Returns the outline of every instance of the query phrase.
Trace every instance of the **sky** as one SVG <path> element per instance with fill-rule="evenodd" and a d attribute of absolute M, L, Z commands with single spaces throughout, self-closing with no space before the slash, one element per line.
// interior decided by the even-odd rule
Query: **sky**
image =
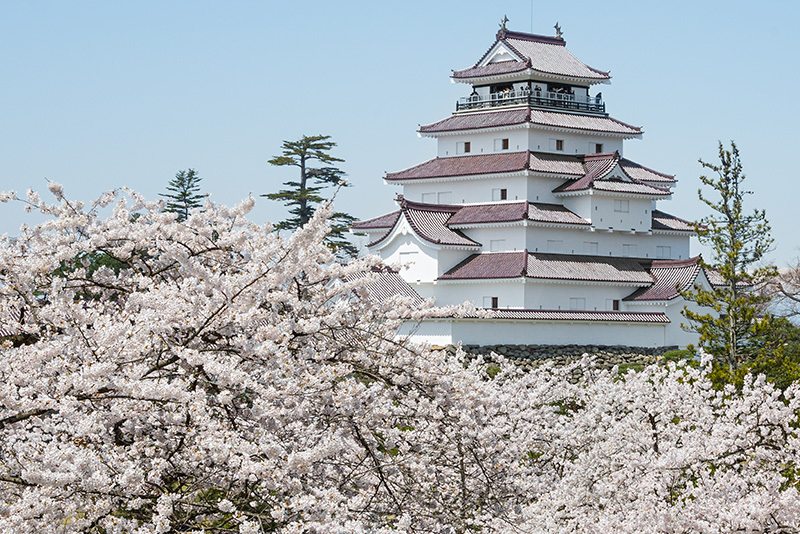
<path fill-rule="evenodd" d="M 800 257 L 800 239 L 791 218 L 797 211 L 800 177 L 794 156 L 800 142 L 794 135 L 800 120 L 800 101 L 792 91 L 799 86 L 800 3 L 788 0 L 646 2 L 630 0 L 551 2 L 532 0 L 497 2 L 458 0 L 248 2 L 170 1 L 44 1 L 0 3 L 0 191 L 46 190 L 47 180 L 61 182 L 70 199 L 90 200 L 111 189 L 127 186 L 155 199 L 179 170 L 193 168 L 202 176 L 201 188 L 216 202 L 233 205 L 249 194 L 258 195 L 279 190 L 282 182 L 296 178 L 290 167 L 271 167 L 266 161 L 280 152 L 281 142 L 307 135 L 331 135 L 351 186 L 338 194 L 335 207 L 364 220 L 393 210 L 400 188 L 384 184 L 382 176 L 436 157 L 435 139 L 417 137 L 417 128 L 449 116 L 458 97 L 469 95 L 468 85 L 450 83 L 451 70 L 472 66 L 493 43 L 501 18 L 508 16 L 508 29 L 552 36 L 558 21 L 570 51 L 589 66 L 611 71 L 612 85 L 600 87 L 610 116 L 645 129 L 643 139 L 625 141 L 625 157 L 656 170 L 676 175 L 679 181 L 672 200 L 660 203 L 660 209 L 692 221 L 710 213 L 697 197 L 702 170 L 698 158 L 717 163 L 717 141 L 738 143 L 747 177 L 747 209 L 766 209 L 776 246 L 768 258 L 782 267 Z M 18 204 L 0 204 L 0 233 L 16 234 L 21 223 L 38 222 Z M 281 204 L 260 198 L 250 217 L 256 222 L 279 221 L 287 214 Z M 694 242 L 693 251 L 709 254 Z"/>

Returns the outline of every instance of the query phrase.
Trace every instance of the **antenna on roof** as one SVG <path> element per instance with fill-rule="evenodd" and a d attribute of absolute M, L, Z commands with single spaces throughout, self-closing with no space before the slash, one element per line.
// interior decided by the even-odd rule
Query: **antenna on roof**
<path fill-rule="evenodd" d="M 563 39 L 563 33 L 560 27 L 558 22 L 557 21 L 554 27 L 556 31 L 556 36 L 554 36 L 558 39 Z"/>

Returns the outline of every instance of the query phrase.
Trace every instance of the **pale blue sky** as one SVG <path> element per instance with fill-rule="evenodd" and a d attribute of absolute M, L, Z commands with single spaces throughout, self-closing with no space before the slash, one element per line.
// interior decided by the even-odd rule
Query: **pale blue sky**
<path fill-rule="evenodd" d="M 772 257 L 780 266 L 800 255 L 796 216 L 800 177 L 796 161 L 800 100 L 796 93 L 800 69 L 800 3 L 789 1 L 612 1 L 533 2 L 533 24 L 530 0 L 494 2 L 464 0 L 384 2 L 208 2 L 195 0 L 162 2 L 52 1 L 0 3 L 0 106 L 0 190 L 46 189 L 46 178 L 63 183 L 69 197 L 89 200 L 105 190 L 126 185 L 154 198 L 178 170 L 195 167 L 203 178 L 202 187 L 218 202 L 234 204 L 246 195 L 272 192 L 294 176 L 265 162 L 279 151 L 281 140 L 322 133 L 332 135 L 353 187 L 341 193 L 336 208 L 366 219 L 394 209 L 393 198 L 400 188 L 382 185 L 384 171 L 398 171 L 435 156 L 435 140 L 417 138 L 416 127 L 449 116 L 458 97 L 470 93 L 464 84 L 450 84 L 449 71 L 471 66 L 493 42 L 499 20 L 507 13 L 509 29 L 551 35 L 558 20 L 571 51 L 590 66 L 612 72 L 612 85 L 601 88 L 611 116 L 645 128 L 644 140 L 626 141 L 625 156 L 660 171 L 677 174 L 679 182 L 674 199 L 661 205 L 665 211 L 693 220 L 706 212 L 696 199 L 700 157 L 715 162 L 717 140 L 736 140 L 743 154 L 751 207 L 766 207 L 777 245 Z M 21 206 L 0 205 L 0 232 L 14 234 L 23 218 Z M 280 205 L 260 198 L 252 217 L 257 221 L 278 220 L 285 215 Z"/>

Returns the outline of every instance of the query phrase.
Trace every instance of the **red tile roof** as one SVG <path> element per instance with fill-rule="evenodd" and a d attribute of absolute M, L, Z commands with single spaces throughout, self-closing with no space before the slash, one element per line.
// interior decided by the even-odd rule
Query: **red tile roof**
<path fill-rule="evenodd" d="M 651 274 L 655 278 L 655 283 L 649 287 L 638 289 L 623 300 L 629 301 L 637 301 L 670 300 L 679 296 L 680 292 L 689 289 L 694 283 L 701 269 L 700 256 L 683 260 L 653 260 L 648 267 Z"/>
<path fill-rule="evenodd" d="M 608 177 L 612 170 L 617 167 L 621 159 L 618 152 L 611 153 L 587 154 L 583 157 L 586 174 L 578 180 L 571 182 L 567 182 L 553 190 L 557 193 L 585 191 L 591 189 L 612 192 L 636 194 L 655 196 L 667 196 L 671 194 L 670 190 L 665 188 L 647 184 L 629 176 L 629 180 Z"/>
<path fill-rule="evenodd" d="M 474 254 L 441 276 L 440 280 L 517 278 L 524 276 L 530 278 L 556 280 L 570 280 L 643 284 L 651 284 L 653 279 L 635 258 L 623 258 L 542 253 L 530 253 L 520 252 Z"/>
<path fill-rule="evenodd" d="M 695 231 L 692 223 L 659 210 L 653 210 L 652 215 L 652 230 L 659 230 L 672 231 L 691 232 Z"/>
<path fill-rule="evenodd" d="M 530 170 L 543 173 L 564 175 L 583 176 L 586 171 L 583 164 L 583 158 L 578 155 L 573 156 L 571 155 L 536 152 L 532 152 L 531 155 L 529 165 Z"/>
<path fill-rule="evenodd" d="M 452 230 L 445 225 L 450 216 L 458 211 L 462 206 L 457 206 L 417 203 L 400 198 L 401 204 L 400 212 L 405 218 L 418 236 L 431 243 L 439 245 L 470 247 L 480 247 L 481 245 L 468 237 L 458 230 Z M 387 233 L 366 246 L 370 247 L 376 245 L 385 239 L 391 233 L 391 229 Z"/>
<path fill-rule="evenodd" d="M 642 129 L 622 122 L 610 117 L 565 113 L 527 108 L 511 110 L 482 112 L 468 112 L 456 114 L 434 123 L 421 126 L 418 131 L 423 134 L 430 134 L 519 125 L 527 122 L 551 128 L 584 131 L 609 134 L 626 138 L 637 137 L 643 133 Z"/>
<path fill-rule="evenodd" d="M 652 182 L 670 184 L 675 182 L 675 175 L 668 175 L 645 167 L 625 158 L 621 158 L 619 164 L 628 176 L 637 180 L 647 182 Z"/>
<path fill-rule="evenodd" d="M 589 181 L 593 180 L 612 170 L 615 164 L 619 163 L 624 173 L 630 178 L 640 183 L 639 176 L 668 176 L 648 169 L 646 175 L 643 167 L 614 153 L 577 155 L 558 154 L 539 152 L 503 152 L 497 153 L 466 156 L 438 157 L 401 171 L 386 174 L 386 181 L 399 181 L 521 172 L 525 170 L 564 177 L 583 177 Z M 649 179 L 646 182 L 654 182 L 657 180 Z M 633 173 L 629 174 L 628 169 L 633 169 Z"/>
<path fill-rule="evenodd" d="M 377 269 L 372 272 L 375 277 L 374 281 L 368 283 L 365 287 L 370 297 L 378 301 L 382 301 L 396 295 L 400 295 L 412 298 L 412 304 L 419 305 L 423 303 L 423 300 L 417 292 L 395 271 L 386 267 L 385 269 Z M 348 277 L 348 280 L 353 280 L 365 277 L 369 273 L 363 272 Z"/>
<path fill-rule="evenodd" d="M 398 219 L 401 212 L 398 210 L 375 218 L 353 223 L 352 228 L 355 229 L 361 229 L 365 230 L 372 229 L 381 229 L 392 228 Z"/>
<path fill-rule="evenodd" d="M 405 170 L 394 173 L 387 173 L 385 180 L 394 181 L 427 178 L 449 177 L 499 173 L 518 172 L 526 169 L 528 165 L 528 152 L 507 152 L 499 153 L 452 157 L 436 158 L 425 162 Z"/>
<path fill-rule="evenodd" d="M 10 307 L 2 314 L 0 314 L 0 338 L 13 336 L 20 334 L 20 323 L 22 319 L 20 309 L 12 307 Z"/>
<path fill-rule="evenodd" d="M 471 68 L 455 71 L 452 78 L 459 79 L 464 79 L 489 76 L 519 71 L 528 68 L 541 73 L 553 76 L 598 82 L 610 79 L 609 73 L 592 68 L 584 64 L 567 50 L 563 39 L 536 35 L 519 32 L 503 31 L 497 33 L 495 42 L 486 54 Z M 479 66 L 494 47 L 497 42 L 501 42 L 523 61 L 508 61 Z"/>
<path fill-rule="evenodd" d="M 513 222 L 529 220 L 534 222 L 588 226 L 590 223 L 561 205 L 556 204 L 521 202 L 504 202 L 459 206 L 427 204 L 408 201 L 397 195 L 404 209 L 363 222 L 358 222 L 353 225 L 353 229 L 391 229 L 397 221 L 401 213 L 405 212 L 409 213 L 413 224 L 417 224 L 415 231 L 421 232 L 431 238 L 444 232 L 453 232 L 455 226 L 467 226 L 482 224 Z M 382 222 L 378 223 L 373 221 L 392 221 L 391 227 Z M 432 224 L 436 228 L 428 228 L 425 223 Z M 375 242 L 382 241 L 388 232 Z M 448 241 L 452 241 L 452 236 L 448 233 Z M 440 212 L 441 216 L 432 215 Z M 441 226 L 447 227 L 442 231 Z"/>

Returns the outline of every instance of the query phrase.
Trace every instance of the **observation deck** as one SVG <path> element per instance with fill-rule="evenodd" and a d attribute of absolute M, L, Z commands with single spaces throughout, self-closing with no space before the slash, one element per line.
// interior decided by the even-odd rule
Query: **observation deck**
<path fill-rule="evenodd" d="M 605 105 L 600 96 L 584 97 L 569 93 L 529 90 L 520 90 L 491 93 L 487 95 L 473 95 L 466 97 L 461 97 L 456 104 L 456 111 L 463 111 L 521 105 L 536 107 L 574 111 L 597 114 L 605 114 Z"/>

